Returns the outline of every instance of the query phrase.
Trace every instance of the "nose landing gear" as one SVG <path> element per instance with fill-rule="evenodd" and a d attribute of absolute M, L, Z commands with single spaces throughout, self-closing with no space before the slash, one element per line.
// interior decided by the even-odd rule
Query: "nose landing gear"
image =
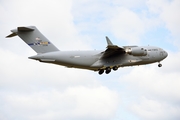
<path fill-rule="evenodd" d="M 162 64 L 160 63 L 159 62 L 158 67 L 162 67 Z"/>

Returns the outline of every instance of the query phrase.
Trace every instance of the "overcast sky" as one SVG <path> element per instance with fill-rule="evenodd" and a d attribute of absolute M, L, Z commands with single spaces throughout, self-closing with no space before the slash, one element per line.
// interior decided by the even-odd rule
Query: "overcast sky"
<path fill-rule="evenodd" d="M 0 3 L 0 92 L 0 119 L 3 120 L 93 120 L 180 120 L 180 24 L 180 0 L 86 0 L 1 0 Z M 117 72 L 112 72 L 108 75 L 104 74 L 101 76 L 97 73 L 92 71 L 66 68 L 66 67 L 42 63 L 28 59 L 28 57 L 37 54 L 18 37 L 7 39 L 4 37 L 10 34 L 10 30 L 20 26 L 28 26 L 34 25 L 53 43 L 61 50 L 92 50 L 96 49 L 105 50 L 106 46 L 105 36 L 108 36 L 114 44 L 121 46 L 128 45 L 151 45 L 160 47 L 168 52 L 168 57 L 162 63 L 162 67 L 158 69 L 158 62 L 150 65 L 121 68 Z"/>

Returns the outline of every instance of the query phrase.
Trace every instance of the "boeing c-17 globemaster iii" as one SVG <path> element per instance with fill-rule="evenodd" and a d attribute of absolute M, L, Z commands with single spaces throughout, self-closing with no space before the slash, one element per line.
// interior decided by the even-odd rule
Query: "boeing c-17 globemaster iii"
<path fill-rule="evenodd" d="M 29 26 L 25 27 L 17 27 L 17 29 L 15 29 L 11 30 L 12 34 L 8 35 L 7 38 L 12 37 L 17 35 L 34 50 L 37 54 L 28 58 L 32 59 L 37 60 L 41 62 L 55 64 L 65 66 L 71 68 L 75 68 L 86 69 L 90 70 L 97 71 L 100 75 L 104 73 L 109 74 L 112 70 L 116 71 L 120 67 L 148 64 L 158 62 L 158 67 L 161 67 L 162 65 L 160 62 L 168 56 L 168 53 L 164 50 L 158 47 L 148 46 L 124 46 L 120 47 L 116 45 L 113 44 L 108 37 L 106 37 L 107 45 L 107 46 L 106 50 L 81 51 L 61 51 L 50 42 L 35 26 Z"/>

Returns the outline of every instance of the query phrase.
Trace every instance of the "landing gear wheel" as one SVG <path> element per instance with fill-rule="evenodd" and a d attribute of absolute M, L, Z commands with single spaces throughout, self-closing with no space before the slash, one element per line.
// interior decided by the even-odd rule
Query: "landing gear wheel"
<path fill-rule="evenodd" d="M 99 71 L 99 75 L 103 74 L 104 73 L 104 69 L 100 69 Z"/>
<path fill-rule="evenodd" d="M 107 67 L 106 70 L 106 74 L 109 74 L 111 72 L 111 68 L 109 67 Z"/>
<path fill-rule="evenodd" d="M 162 67 L 162 63 L 161 65 L 159 62 L 158 67 Z"/>
<path fill-rule="evenodd" d="M 118 70 L 118 68 L 119 67 L 115 66 L 113 68 L 114 71 Z"/>

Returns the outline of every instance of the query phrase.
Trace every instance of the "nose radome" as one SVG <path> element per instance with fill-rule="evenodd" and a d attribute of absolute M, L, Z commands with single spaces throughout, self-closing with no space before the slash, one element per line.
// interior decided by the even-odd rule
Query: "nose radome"
<path fill-rule="evenodd" d="M 168 54 L 165 50 L 165 59 L 168 55 Z"/>

